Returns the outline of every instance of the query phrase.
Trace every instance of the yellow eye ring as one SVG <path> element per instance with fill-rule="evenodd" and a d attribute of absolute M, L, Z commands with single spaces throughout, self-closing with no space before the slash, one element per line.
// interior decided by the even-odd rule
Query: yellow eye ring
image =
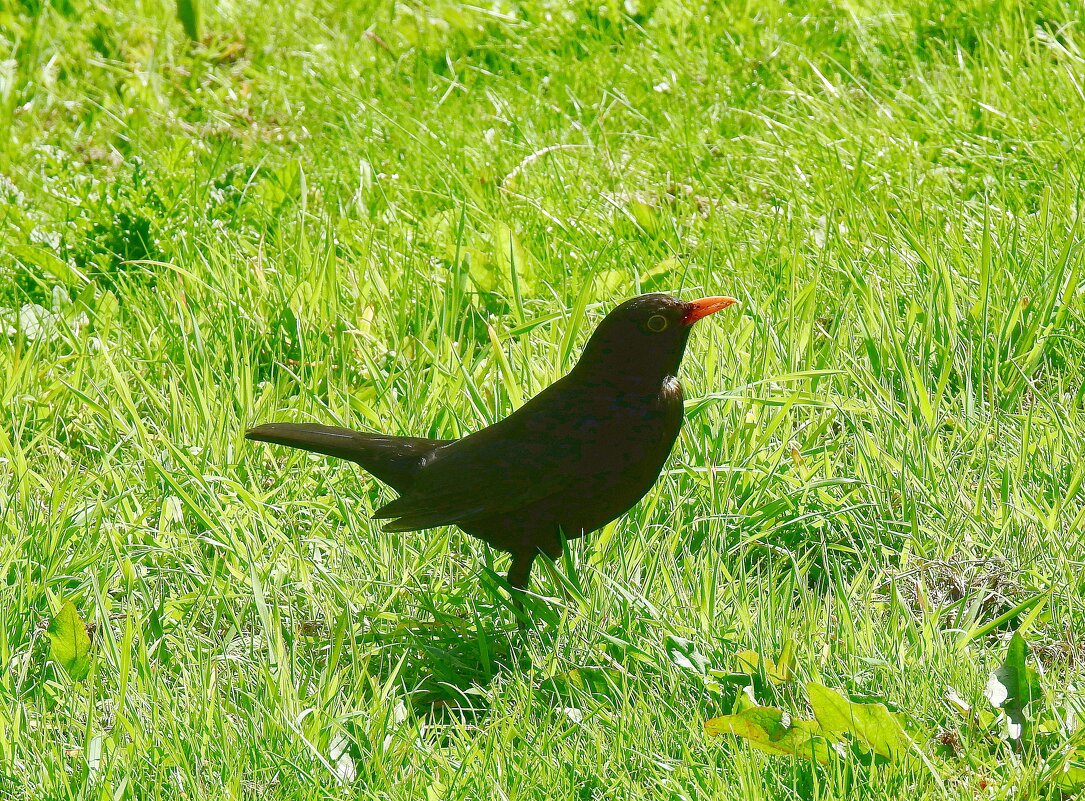
<path fill-rule="evenodd" d="M 650 332 L 659 333 L 663 331 L 668 327 L 669 323 L 666 317 L 661 314 L 655 314 L 647 319 L 646 326 Z"/>

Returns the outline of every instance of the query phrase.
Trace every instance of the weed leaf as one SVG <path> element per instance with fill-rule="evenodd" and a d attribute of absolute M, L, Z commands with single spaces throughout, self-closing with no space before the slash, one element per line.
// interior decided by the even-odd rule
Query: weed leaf
<path fill-rule="evenodd" d="M 82 680 L 89 673 L 91 640 L 86 626 L 72 602 L 68 601 L 50 622 L 46 631 L 50 641 L 52 658 L 61 665 L 72 679 L 76 681 Z"/>
<path fill-rule="evenodd" d="M 1028 647 L 1024 638 L 1019 632 L 1015 632 L 1010 642 L 1005 660 L 1001 666 L 990 674 L 984 694 L 992 705 L 1005 711 L 1009 722 L 1009 737 L 1014 740 L 1020 740 L 1025 736 L 1028 723 L 1026 716 L 1026 707 L 1040 692 L 1037 673 L 1026 664 Z"/>
<path fill-rule="evenodd" d="M 892 760 L 900 758 L 908 750 L 909 740 L 896 716 L 882 703 L 855 703 L 836 691 L 815 682 L 807 684 L 808 697 L 816 719 L 826 733 L 848 735 L 879 755 Z"/>
<path fill-rule="evenodd" d="M 720 716 L 706 721 L 704 727 L 707 734 L 711 736 L 730 734 L 748 741 L 756 748 L 770 754 L 795 756 L 824 763 L 828 761 L 832 750 L 831 745 L 821 734 L 821 730 L 815 721 L 794 719 L 787 713 L 777 708 L 756 706 L 746 709 L 736 714 Z"/>

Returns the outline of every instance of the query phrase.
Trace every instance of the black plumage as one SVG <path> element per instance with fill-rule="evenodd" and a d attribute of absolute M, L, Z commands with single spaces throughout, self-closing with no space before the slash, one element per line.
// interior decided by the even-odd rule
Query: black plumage
<path fill-rule="evenodd" d="M 375 512 L 387 531 L 409 531 L 451 524 L 513 556 L 507 579 L 514 588 L 526 588 L 533 560 L 540 552 L 554 559 L 561 553 L 561 532 L 568 538 L 580 537 L 609 523 L 637 503 L 656 481 L 680 431 L 683 417 L 683 396 L 677 373 L 693 323 L 736 302 L 728 297 L 710 297 L 688 303 L 663 294 L 648 294 L 628 300 L 603 318 L 573 369 L 503 420 L 459 440 L 436 440 L 371 434 L 323 425 L 272 423 L 248 430 L 245 437 L 352 460 L 400 494 Z"/>

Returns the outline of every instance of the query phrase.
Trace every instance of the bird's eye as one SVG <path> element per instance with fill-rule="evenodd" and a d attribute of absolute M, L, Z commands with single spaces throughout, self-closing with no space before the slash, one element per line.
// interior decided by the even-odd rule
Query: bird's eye
<path fill-rule="evenodd" d="M 668 327 L 669 323 L 666 317 L 660 314 L 655 314 L 648 318 L 646 325 L 648 329 L 652 332 L 658 333 L 663 331 Z"/>

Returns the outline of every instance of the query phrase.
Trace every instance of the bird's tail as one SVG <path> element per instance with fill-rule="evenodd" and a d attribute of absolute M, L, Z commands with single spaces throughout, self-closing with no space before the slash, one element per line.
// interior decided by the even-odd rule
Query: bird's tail
<path fill-rule="evenodd" d="M 312 424 L 273 423 L 255 427 L 244 433 L 247 439 L 268 442 L 353 461 L 382 481 L 402 493 L 409 487 L 424 458 L 449 441 L 365 433 L 344 428 Z"/>

